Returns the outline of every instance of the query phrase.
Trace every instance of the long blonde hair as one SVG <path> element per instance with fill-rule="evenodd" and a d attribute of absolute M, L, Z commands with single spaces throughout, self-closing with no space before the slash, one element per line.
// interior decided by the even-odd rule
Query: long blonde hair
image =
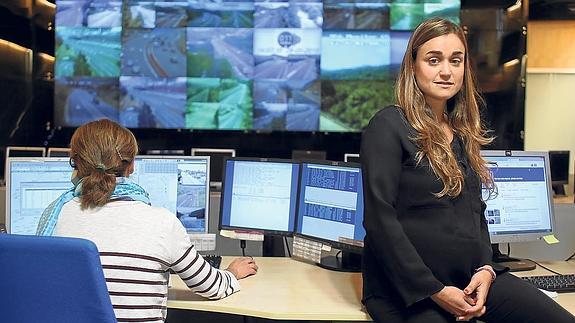
<path fill-rule="evenodd" d="M 81 209 L 100 207 L 107 203 L 116 186 L 116 177 L 125 175 L 127 169 L 131 164 L 138 151 L 136 140 L 132 132 L 116 123 L 106 119 L 85 123 L 75 131 L 72 137 L 70 145 L 71 151 L 70 155 L 79 176 L 82 180 Z"/>
<path fill-rule="evenodd" d="M 413 139 L 419 148 L 416 158 L 418 165 L 426 156 L 433 171 L 443 183 L 444 187 L 441 192 L 433 193 L 438 197 L 448 196 L 455 197 L 461 193 L 463 186 L 464 178 L 448 139 L 426 101 L 422 92 L 417 85 L 414 73 L 417 54 L 418 49 L 429 40 L 443 35 L 454 34 L 460 39 L 465 48 L 463 85 L 459 92 L 447 102 L 448 112 L 448 121 L 457 136 L 461 137 L 464 141 L 469 162 L 472 168 L 478 175 L 482 183 L 489 188 L 493 188 L 493 181 L 484 160 L 480 155 L 480 148 L 492 142 L 494 138 L 489 136 L 488 132 L 481 123 L 480 114 L 480 107 L 484 102 L 477 90 L 469 59 L 469 52 L 464 32 L 461 27 L 445 19 L 439 18 L 432 18 L 421 23 L 415 30 L 409 41 L 403 60 L 395 88 L 395 92 L 397 103 L 403 110 L 409 123 L 418 133 Z"/>

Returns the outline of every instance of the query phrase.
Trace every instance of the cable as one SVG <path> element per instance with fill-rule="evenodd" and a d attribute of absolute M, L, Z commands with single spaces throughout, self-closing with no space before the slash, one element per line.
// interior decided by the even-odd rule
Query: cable
<path fill-rule="evenodd" d="M 510 243 L 507 243 L 507 251 L 506 256 L 509 257 L 510 255 Z"/>
<path fill-rule="evenodd" d="M 342 254 L 342 250 L 339 250 L 336 254 L 335 256 L 336 258 L 340 255 Z"/>
<path fill-rule="evenodd" d="M 565 261 L 568 261 L 575 257 L 575 253 L 572 254 L 572 255 L 568 257 Z"/>
<path fill-rule="evenodd" d="M 240 240 L 240 246 L 242 250 L 242 256 L 246 257 L 244 256 L 246 256 L 245 252 L 246 244 L 246 240 Z"/>
<path fill-rule="evenodd" d="M 286 235 L 285 237 L 284 235 L 284 240 L 286 247 L 286 249 L 288 253 L 288 257 L 292 258 L 291 257 L 291 253 L 287 239 Z"/>
<path fill-rule="evenodd" d="M 565 275 L 563 274 L 562 274 L 547 267 L 541 264 L 536 261 L 530 259 L 526 259 L 529 260 L 546 270 L 553 273 L 557 275 Z"/>

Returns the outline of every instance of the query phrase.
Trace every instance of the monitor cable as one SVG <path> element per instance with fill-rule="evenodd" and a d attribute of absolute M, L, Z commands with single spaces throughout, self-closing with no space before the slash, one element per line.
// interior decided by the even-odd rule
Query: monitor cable
<path fill-rule="evenodd" d="M 542 268 L 548 271 L 557 275 L 564 275 L 560 273 L 547 267 L 543 265 L 538 262 L 531 259 L 526 259 L 530 261 L 531 261 Z"/>
<path fill-rule="evenodd" d="M 245 252 L 246 244 L 246 240 L 242 240 L 244 239 L 240 240 L 240 247 L 242 251 L 242 256 L 246 257 L 244 256 L 246 256 Z"/>
<path fill-rule="evenodd" d="M 288 254 L 288 257 L 292 258 L 291 257 L 291 252 L 289 246 L 289 242 L 288 244 L 287 238 L 288 237 L 284 236 L 284 240 L 286 248 Z"/>
<path fill-rule="evenodd" d="M 569 256 L 565 261 L 569 261 L 575 257 L 575 252 Z"/>

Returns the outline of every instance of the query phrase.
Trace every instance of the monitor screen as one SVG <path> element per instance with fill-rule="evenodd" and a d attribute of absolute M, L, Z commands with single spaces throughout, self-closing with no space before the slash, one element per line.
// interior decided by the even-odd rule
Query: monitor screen
<path fill-rule="evenodd" d="M 222 149 L 200 148 L 192 148 L 191 155 L 194 156 L 210 156 L 210 181 L 213 186 L 218 186 L 222 183 L 222 179 L 224 164 L 224 159 L 227 157 L 235 157 L 236 153 L 234 149 Z"/>
<path fill-rule="evenodd" d="M 346 153 L 345 155 L 344 153 L 344 160 L 345 162 L 349 162 L 360 163 L 360 158 L 359 154 L 350 153 Z"/>
<path fill-rule="evenodd" d="M 222 185 L 220 216 L 220 229 L 232 229 L 262 231 L 267 234 L 273 234 L 288 235 L 293 233 L 296 208 L 298 178 L 300 164 L 291 160 L 234 158 L 226 160 L 225 169 L 225 175 Z"/>
<path fill-rule="evenodd" d="M 363 245 L 363 240 L 365 236 L 365 230 L 363 226 L 363 192 L 361 167 L 357 164 L 336 162 L 316 163 L 310 163 L 302 162 L 299 189 L 300 193 L 298 201 L 296 233 L 312 238 L 326 241 L 336 247 L 343 249 L 360 249 Z"/>
<path fill-rule="evenodd" d="M 502 151 L 482 151 L 482 156 L 487 162 L 495 183 L 495 189 L 490 192 L 484 188 L 482 194 L 487 206 L 485 214 L 492 243 L 526 241 L 535 240 L 541 237 L 552 233 L 554 228 L 554 213 L 551 189 L 551 181 L 548 154 L 544 152 Z"/>
<path fill-rule="evenodd" d="M 208 229 L 209 187 L 208 179 L 209 173 L 209 157 L 194 157 L 154 156 L 136 156 L 135 172 L 129 177 L 141 186 L 149 193 L 152 206 L 166 208 L 177 216 L 189 233 L 206 233 Z"/>
<path fill-rule="evenodd" d="M 72 187 L 71 179 L 72 169 L 67 158 L 8 158 L 7 163 L 6 194 L 6 225 L 8 233 L 18 234 L 35 235 L 39 220 L 45 208 L 63 193 Z"/>
<path fill-rule="evenodd" d="M 568 184 L 569 174 L 570 151 L 565 150 L 563 151 L 549 151 L 549 158 L 550 162 L 551 176 L 553 184 Z"/>

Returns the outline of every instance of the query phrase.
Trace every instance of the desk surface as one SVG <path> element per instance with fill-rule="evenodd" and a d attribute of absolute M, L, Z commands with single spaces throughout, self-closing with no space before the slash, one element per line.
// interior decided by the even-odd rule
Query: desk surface
<path fill-rule="evenodd" d="M 356 321 L 371 321 L 370 317 L 363 309 L 360 301 L 362 286 L 361 273 L 344 273 L 325 270 L 315 265 L 301 262 L 287 258 L 268 258 L 258 257 L 256 260 L 260 268 L 257 275 L 241 280 L 242 291 L 221 300 L 213 301 L 204 299 L 190 292 L 178 276 L 172 275 L 172 286 L 169 291 L 168 302 L 168 308 L 185 309 L 243 315 L 272 319 L 299 320 L 333 320 Z M 568 262 L 540 262 L 545 266 L 564 274 L 575 273 L 575 261 Z M 575 313 L 575 293 L 563 293 L 554 299 L 571 313 Z M 553 273 L 539 267 L 533 271 L 514 273 L 519 276 L 548 275 Z M 233 257 L 224 257 L 222 261 L 222 269 L 226 267 Z"/>
<path fill-rule="evenodd" d="M 299 320 L 333 320 L 356 321 L 371 321 L 369 315 L 362 309 L 361 298 L 361 290 L 362 282 L 360 273 L 345 273 L 326 270 L 314 265 L 286 258 L 256 257 L 256 261 L 259 267 L 257 275 L 240 280 L 242 290 L 226 298 L 216 301 L 206 300 L 191 293 L 179 277 L 172 275 L 172 286 L 169 291 L 168 298 L 168 308 L 208 311 L 251 316 L 272 319 Z M 225 268 L 234 257 L 223 257 L 221 268 Z"/>
<path fill-rule="evenodd" d="M 565 261 L 558 261 L 550 262 L 540 261 L 542 265 L 552 269 L 562 274 L 575 274 L 575 261 L 563 262 Z M 575 293 L 559 293 L 557 297 L 553 299 L 571 313 L 575 315 Z M 535 270 L 531 271 L 518 272 L 514 272 L 514 274 L 520 277 L 528 276 L 543 275 L 552 275 L 554 274 L 538 266 Z"/>

